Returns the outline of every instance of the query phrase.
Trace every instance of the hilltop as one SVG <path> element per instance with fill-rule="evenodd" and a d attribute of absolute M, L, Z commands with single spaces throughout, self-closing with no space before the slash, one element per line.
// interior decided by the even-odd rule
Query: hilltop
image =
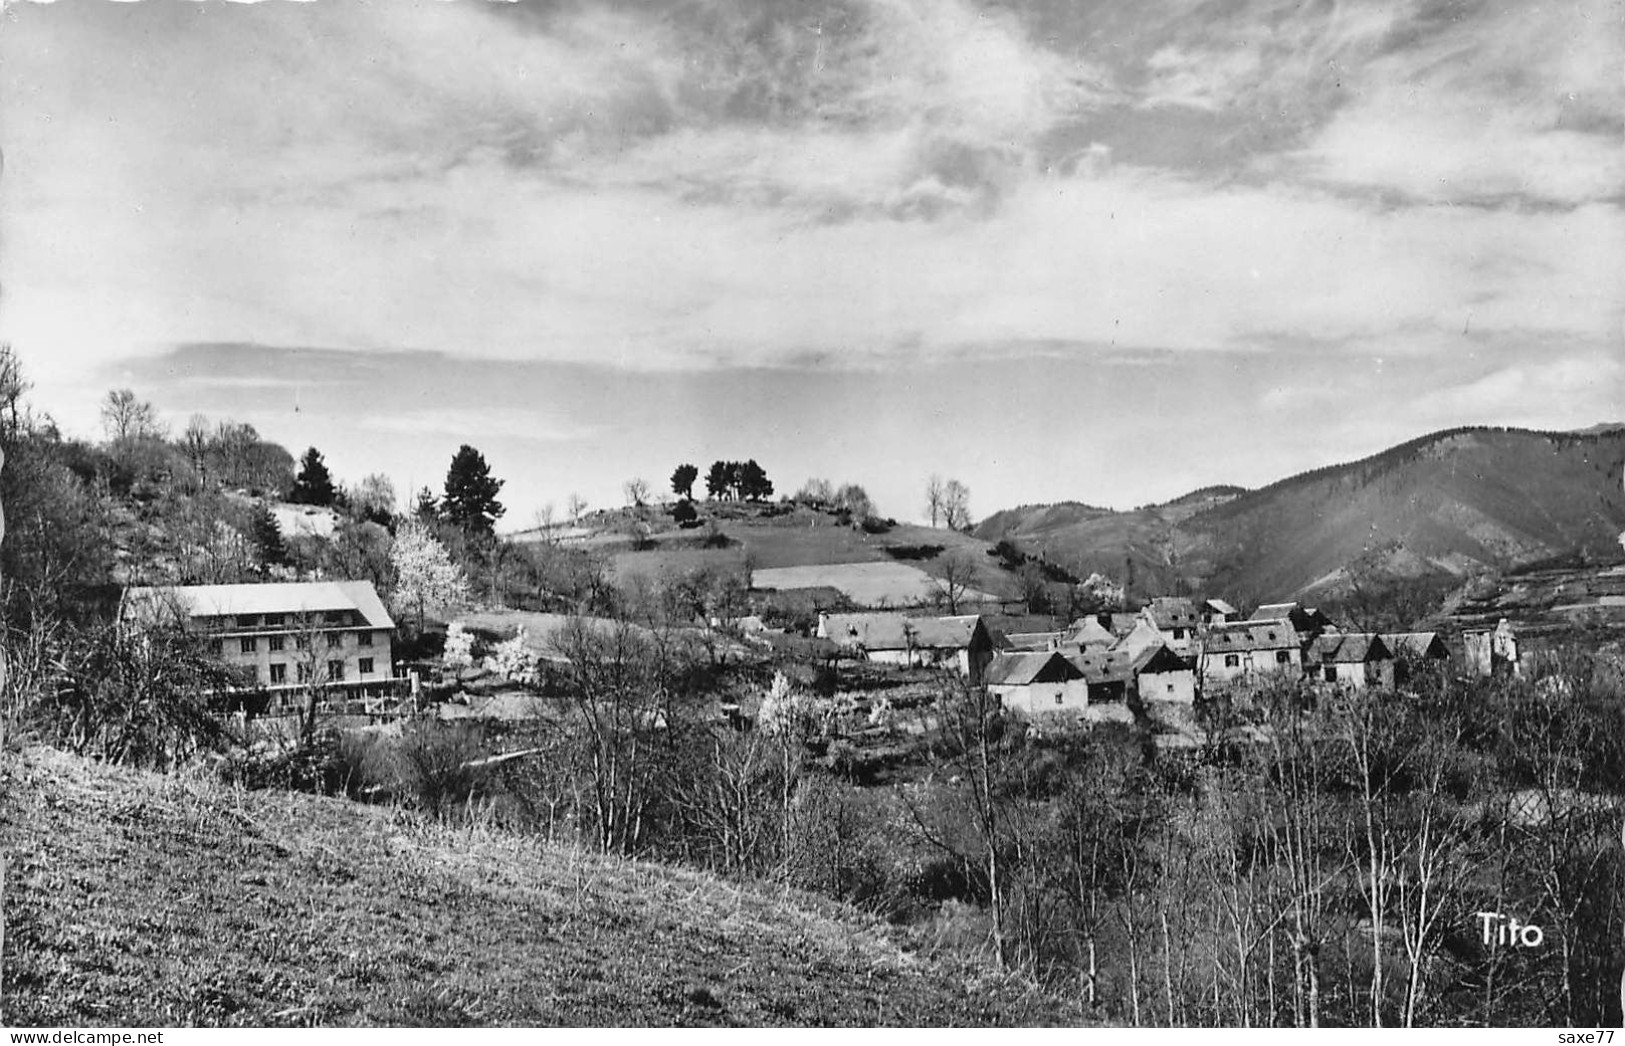
<path fill-rule="evenodd" d="M 1020 585 L 1009 566 L 996 555 L 993 543 L 960 531 L 871 519 L 857 526 L 837 513 L 801 503 L 777 502 L 695 501 L 698 518 L 687 528 L 672 520 L 671 506 L 651 505 L 594 512 L 566 526 L 525 531 L 509 536 L 519 543 L 553 541 L 564 547 L 591 551 L 606 560 L 613 580 L 619 585 L 668 581 L 691 571 L 748 572 L 752 587 L 762 592 L 800 593 L 819 605 L 905 606 L 934 605 L 948 575 L 967 588 L 964 599 L 1006 600 L 1020 598 Z"/>
<path fill-rule="evenodd" d="M 1598 425 L 1583 432 L 1558 433 L 1496 428 L 1462 428 L 1433 433 L 1355 462 L 1327 466 L 1250 491 L 1227 487 L 1212 488 L 1163 504 L 1121 513 L 1072 505 L 1030 507 L 992 515 L 975 532 L 987 540 L 1009 540 L 1025 551 L 1043 555 L 1075 573 L 1097 570 L 1130 583 L 1139 592 L 1203 589 L 1227 593 L 1244 602 L 1337 590 L 1360 570 L 1401 577 L 1467 577 L 1484 570 L 1508 569 L 1571 553 L 1606 562 L 1620 557 L 1619 535 L 1625 528 L 1625 428 Z"/>
<path fill-rule="evenodd" d="M 982 966 L 952 965 L 907 951 L 887 926 L 843 906 L 799 893 L 727 883 L 697 872 L 591 855 L 490 829 L 446 829 L 401 812 L 301 794 L 235 790 L 201 780 L 118 769 L 43 747 L 0 756 L 0 844 L 11 859 L 5 891 L 4 1024 L 17 1025 L 851 1025 L 1038 1024 L 1076 1021 L 1079 1015 Z"/>

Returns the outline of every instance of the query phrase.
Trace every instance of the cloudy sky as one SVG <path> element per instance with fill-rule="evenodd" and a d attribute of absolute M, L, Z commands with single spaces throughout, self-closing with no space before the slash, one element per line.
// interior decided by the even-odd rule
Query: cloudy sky
<path fill-rule="evenodd" d="M 0 28 L 0 325 L 35 380 L 38 405 L 87 436 L 108 388 L 129 385 L 178 424 L 195 412 L 249 421 L 296 451 L 314 443 L 344 480 L 384 470 L 401 486 L 438 485 L 459 443 L 475 444 L 505 480 L 510 527 L 576 492 L 604 506 L 632 475 L 663 485 L 676 463 L 755 456 L 785 493 L 811 475 L 864 484 L 888 515 L 919 517 L 926 475 L 957 476 L 972 489 L 972 513 L 1065 497 L 1127 508 L 1216 482 L 1258 484 L 1454 424 L 1573 428 L 1625 418 L 1625 11 L 1620 0 L 1547 3 L 1004 0 L 706 0 L 498 3 L 96 3 L 8 4 Z"/>

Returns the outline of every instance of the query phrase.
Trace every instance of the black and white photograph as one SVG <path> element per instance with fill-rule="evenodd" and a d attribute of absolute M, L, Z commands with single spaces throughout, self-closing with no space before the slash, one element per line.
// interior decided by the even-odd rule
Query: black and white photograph
<path fill-rule="evenodd" d="M 0 12 L 0 1013 L 11 1043 L 188 1044 L 188 1029 L 442 1028 L 1551 1029 L 1553 1041 L 1609 1046 L 1625 1005 L 1625 2 L 1444 0 L 6 0 Z"/>

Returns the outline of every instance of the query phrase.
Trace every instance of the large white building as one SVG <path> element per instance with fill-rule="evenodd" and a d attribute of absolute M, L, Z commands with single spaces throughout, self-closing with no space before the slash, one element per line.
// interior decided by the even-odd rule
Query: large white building
<path fill-rule="evenodd" d="M 120 617 L 133 624 L 173 623 L 208 636 L 215 652 L 225 664 L 243 669 L 255 686 L 285 700 L 316 687 L 354 693 L 381 691 L 394 685 L 392 650 L 394 623 L 369 581 L 346 581 L 151 587 L 135 587 L 125 590 Z"/>

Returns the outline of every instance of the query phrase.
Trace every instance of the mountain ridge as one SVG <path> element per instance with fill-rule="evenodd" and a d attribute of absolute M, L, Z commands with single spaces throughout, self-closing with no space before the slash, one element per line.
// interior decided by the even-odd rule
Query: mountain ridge
<path fill-rule="evenodd" d="M 1346 587 L 1354 576 L 1466 576 L 1575 552 L 1601 560 L 1619 556 L 1619 533 L 1625 529 L 1625 427 L 1559 432 L 1495 426 L 1460 426 L 1425 434 L 1360 459 L 1317 467 L 1251 490 L 1219 485 L 1127 512 L 1054 513 L 1055 506 L 1030 506 L 993 514 L 976 529 L 979 537 L 1010 542 L 1029 554 L 1042 555 L 1077 573 L 1099 572 L 1128 583 L 1134 594 L 1211 591 L 1245 601 L 1284 598 Z"/>

